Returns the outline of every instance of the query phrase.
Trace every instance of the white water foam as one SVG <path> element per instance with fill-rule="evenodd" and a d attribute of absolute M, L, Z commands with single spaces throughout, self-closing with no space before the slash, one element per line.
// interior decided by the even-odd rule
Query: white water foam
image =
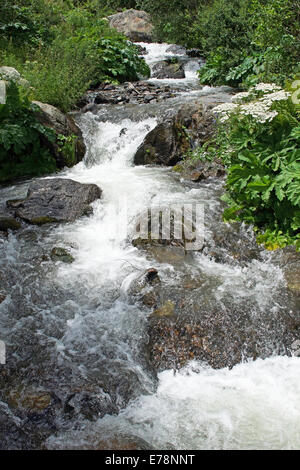
<path fill-rule="evenodd" d="M 96 447 L 102 436 L 122 434 L 137 436 L 145 440 L 156 449 L 241 449 L 300 449 L 300 384 L 299 380 L 300 366 L 300 358 L 275 357 L 264 360 L 240 364 L 231 369 L 215 370 L 196 362 L 191 362 L 186 368 L 175 375 L 171 370 L 163 372 L 159 375 L 159 385 L 156 394 L 141 397 L 132 403 L 116 417 L 108 416 L 94 424 L 83 428 L 79 431 L 53 437 L 48 440 L 48 448 L 83 448 L 87 446 Z"/>

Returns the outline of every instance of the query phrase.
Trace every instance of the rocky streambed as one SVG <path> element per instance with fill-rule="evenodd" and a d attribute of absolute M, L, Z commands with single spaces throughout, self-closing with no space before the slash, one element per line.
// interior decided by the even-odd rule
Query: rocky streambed
<path fill-rule="evenodd" d="M 74 117 L 82 132 L 87 150 L 84 161 L 51 177 L 16 184 L 1 189 L 1 246 L 0 339 L 6 343 L 6 365 L 0 365 L 0 448 L 59 449 L 65 448 L 94 449 L 297 448 L 300 442 L 298 426 L 300 415 L 299 400 L 300 310 L 299 255 L 291 248 L 272 253 L 257 245 L 251 228 L 240 224 L 228 225 L 222 222 L 224 179 L 225 171 L 221 163 L 181 162 L 184 153 L 208 139 L 216 124 L 210 110 L 215 103 L 230 101 L 233 91 L 225 88 L 202 88 L 197 84 L 196 73 L 185 78 L 165 78 L 118 86 L 104 85 L 88 94 Z M 186 204 L 204 206 L 204 244 L 195 250 L 186 250 L 186 238 L 179 239 L 171 229 L 171 238 L 145 239 L 134 237 L 141 212 L 150 207 L 181 207 Z M 179 53 L 177 47 L 167 53 L 168 45 L 143 44 L 150 67 Z"/>

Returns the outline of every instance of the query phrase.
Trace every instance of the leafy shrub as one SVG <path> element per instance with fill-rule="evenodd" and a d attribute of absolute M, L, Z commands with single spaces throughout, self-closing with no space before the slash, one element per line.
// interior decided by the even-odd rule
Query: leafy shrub
<path fill-rule="evenodd" d="M 218 114 L 220 123 L 217 139 L 217 153 L 223 160 L 228 170 L 226 185 L 227 192 L 224 198 L 229 207 L 224 211 L 224 217 L 226 221 L 237 220 L 253 224 L 259 232 L 258 241 L 263 242 L 269 248 L 277 248 L 294 242 L 300 250 L 300 120 L 299 105 L 294 104 L 291 99 L 291 93 L 287 92 L 273 84 L 258 84 L 248 92 L 236 95 L 235 102 L 218 106 L 213 110 Z"/>
<path fill-rule="evenodd" d="M 195 27 L 195 35 L 200 43 L 204 54 L 208 56 L 207 64 L 199 71 L 200 81 L 204 84 L 227 84 L 235 86 L 241 84 L 246 88 L 262 81 L 271 81 L 282 85 L 297 72 L 300 54 L 300 0 L 235 0 L 231 2 L 220 0 L 214 0 L 210 6 L 204 12 L 203 17 L 199 16 L 199 20 Z"/>
<path fill-rule="evenodd" d="M 22 38 L 23 46 L 14 38 L 2 37 L 3 46 L 0 50 L 0 61 L 4 65 L 14 66 L 28 80 L 34 89 L 34 98 L 48 103 L 58 107 L 63 111 L 68 111 L 73 108 L 81 97 L 91 85 L 96 85 L 102 81 L 115 82 L 138 80 L 140 76 L 149 76 L 149 69 L 144 60 L 139 57 L 138 49 L 121 34 L 109 27 L 107 20 L 103 19 L 104 12 L 95 1 L 79 2 L 77 7 L 70 1 L 48 2 L 44 0 L 18 0 L 13 2 L 17 4 L 19 9 L 30 13 L 35 28 L 33 33 L 34 41 L 28 36 Z M 3 24 L 8 25 L 7 15 L 3 20 Z M 7 4 L 11 4 L 13 0 L 6 0 Z M 38 47 L 32 46 L 38 43 Z"/>
<path fill-rule="evenodd" d="M 168 0 L 161 2 L 154 0 L 137 0 L 136 4 L 139 9 L 143 9 L 150 13 L 155 27 L 155 31 L 157 39 L 193 47 L 194 44 L 192 28 L 197 8 L 208 2 L 204 0 Z"/>
<path fill-rule="evenodd" d="M 11 82 L 7 88 L 7 97 L 6 104 L 0 104 L 0 182 L 3 183 L 14 178 L 22 177 L 37 176 L 55 171 L 56 167 L 56 163 L 48 149 L 43 146 L 41 137 L 44 136 L 49 140 L 54 140 L 54 132 L 40 124 L 33 114 L 40 109 L 30 102 L 27 96 L 15 83 Z"/>

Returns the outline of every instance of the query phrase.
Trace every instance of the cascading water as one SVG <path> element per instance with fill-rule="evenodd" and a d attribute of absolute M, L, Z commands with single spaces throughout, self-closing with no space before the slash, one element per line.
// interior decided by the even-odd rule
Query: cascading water
<path fill-rule="evenodd" d="M 103 189 L 103 198 L 93 203 L 94 213 L 71 224 L 38 228 L 29 227 L 17 235 L 10 234 L 0 247 L 6 275 L 3 282 L 9 294 L 0 307 L 0 332 L 8 350 L 6 378 L 1 378 L 0 412 L 2 417 L 0 442 L 3 448 L 37 448 L 42 445 L 49 449 L 72 448 L 96 448 L 104 436 L 126 433 L 141 438 L 156 449 L 287 448 L 296 449 L 300 444 L 300 429 L 299 382 L 300 358 L 275 355 L 282 351 L 274 338 L 268 338 L 268 331 L 262 331 L 266 342 L 266 356 L 273 352 L 275 357 L 238 364 L 234 368 L 214 370 L 203 363 L 192 361 L 179 374 L 169 370 L 160 373 L 158 383 L 146 363 L 143 351 L 148 312 L 130 299 L 128 292 L 132 283 L 154 264 L 165 284 L 181 283 L 183 278 L 202 276 L 205 280 L 200 294 L 201 302 L 222 307 L 228 302 L 242 310 L 245 304 L 251 309 L 253 324 L 263 315 L 275 317 L 293 305 L 286 293 L 283 275 L 270 253 L 243 264 L 218 262 L 204 253 L 192 254 L 174 261 L 152 257 L 131 245 L 130 230 L 137 215 L 152 204 L 204 202 L 208 227 L 207 238 L 211 238 L 210 227 L 220 224 L 222 182 L 213 180 L 204 185 L 194 185 L 181 182 L 174 172 L 167 168 L 134 166 L 132 162 L 135 151 L 163 113 L 186 102 L 195 100 L 230 99 L 225 89 L 201 89 L 196 82 L 197 61 L 189 60 L 185 66 L 187 79 L 165 81 L 169 84 L 181 83 L 183 90 L 180 95 L 165 102 L 146 105 L 105 105 L 98 114 L 87 113 L 76 116 L 87 143 L 87 153 L 85 161 L 59 175 L 84 183 L 95 183 Z M 66 246 L 76 260 L 70 265 L 49 263 L 43 258 L 55 246 Z M 151 65 L 171 54 L 166 52 L 169 45 L 142 44 L 147 50 L 146 60 Z M 28 183 L 2 189 L 1 201 L 25 195 Z M 129 232 L 119 231 L 125 201 L 127 210 L 125 225 L 129 224 Z M 49 412 L 39 402 L 37 396 L 52 403 Z M 40 413 L 27 412 L 33 399 Z M 250 240 L 253 234 L 244 228 L 244 236 Z"/>

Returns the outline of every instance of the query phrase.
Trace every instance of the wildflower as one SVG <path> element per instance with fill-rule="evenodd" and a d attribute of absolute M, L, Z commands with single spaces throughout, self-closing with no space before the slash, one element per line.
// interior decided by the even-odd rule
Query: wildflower
<path fill-rule="evenodd" d="M 232 112 L 238 108 L 238 105 L 233 103 L 224 103 L 222 104 L 217 106 L 212 109 L 212 112 L 217 114 L 220 115 L 219 118 L 221 122 L 225 122 L 229 117 L 229 116 L 231 113 Z"/>
<path fill-rule="evenodd" d="M 281 87 L 278 86 L 272 83 L 260 83 L 251 89 L 257 91 L 261 91 L 264 93 L 270 93 L 272 92 L 281 90 Z"/>
<path fill-rule="evenodd" d="M 255 101 L 257 102 L 253 102 L 240 106 L 240 112 L 243 116 L 244 115 L 252 116 L 257 122 L 262 123 L 269 122 L 273 120 L 278 114 L 278 112 L 276 111 L 272 111 L 271 112 L 269 103 L 267 103 L 263 101 Z"/>
<path fill-rule="evenodd" d="M 291 95 L 291 93 L 285 91 L 281 89 L 282 90 L 269 94 L 261 99 L 261 100 L 269 106 L 271 106 L 273 102 L 278 101 L 288 100 L 288 99 Z"/>
<path fill-rule="evenodd" d="M 237 94 L 233 96 L 232 101 L 233 102 L 242 102 L 244 99 L 249 97 L 250 95 L 250 93 L 248 92 L 240 92 L 242 93 L 237 93 Z"/>

